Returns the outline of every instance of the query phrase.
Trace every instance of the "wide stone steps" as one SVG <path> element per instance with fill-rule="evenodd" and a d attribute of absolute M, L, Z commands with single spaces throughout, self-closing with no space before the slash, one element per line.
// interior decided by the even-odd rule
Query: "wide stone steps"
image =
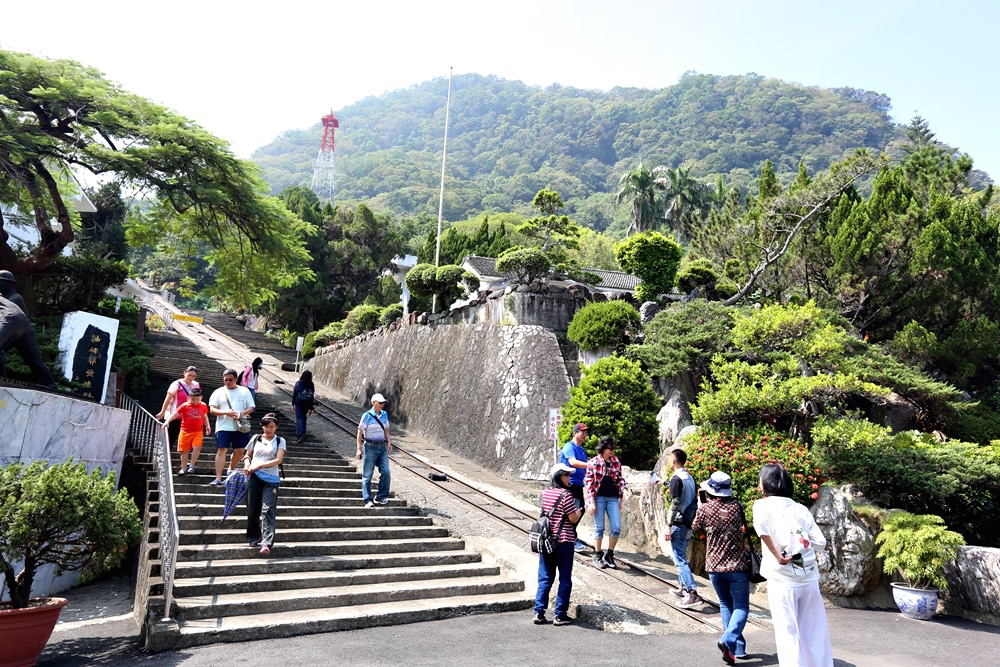
<path fill-rule="evenodd" d="M 329 514 L 305 515 L 298 514 L 290 517 L 283 517 L 281 524 L 281 537 L 285 538 L 300 529 L 318 529 L 327 530 L 345 528 L 408 526 L 433 526 L 432 518 L 413 513 L 407 514 L 383 514 L 380 510 L 378 516 L 368 516 L 360 514 L 352 516 L 330 516 Z M 234 531 L 222 529 L 230 527 L 236 523 L 227 518 L 224 522 L 218 517 L 209 515 L 205 516 L 184 516 L 178 521 L 182 535 L 198 534 L 206 535 L 213 531 L 225 532 L 228 536 Z M 369 514 L 373 511 L 367 510 Z"/>
<path fill-rule="evenodd" d="M 280 596 L 273 591 L 254 592 L 248 591 L 231 594 L 195 596 L 177 599 L 179 621 L 258 614 L 338 607 L 350 607 L 377 601 L 382 604 L 419 599 L 507 593 L 516 592 L 519 583 L 502 577 L 487 576 L 470 578 L 466 581 L 457 581 L 450 579 L 381 583 L 352 586 L 300 589 L 280 591 Z"/>
<path fill-rule="evenodd" d="M 219 642 L 245 641 L 375 627 L 451 618 L 457 616 L 522 610 L 526 608 L 524 592 L 492 595 L 474 595 L 403 600 L 387 604 L 382 602 L 344 607 L 337 607 L 199 619 L 181 622 L 179 636 L 172 646 L 177 649 Z M 442 662 L 447 662 L 447 647 L 442 647 Z M 401 661 L 406 653 L 406 646 L 400 646 Z"/>
<path fill-rule="evenodd" d="M 172 476 L 180 533 L 177 547 L 171 623 L 157 621 L 163 614 L 153 610 L 149 646 L 155 648 L 179 648 L 223 641 L 243 641 L 420 621 L 466 614 L 528 609 L 533 602 L 522 581 L 507 579 L 496 564 L 484 563 L 481 554 L 468 550 L 464 542 L 402 499 L 390 495 L 389 505 L 364 508 L 356 464 L 333 452 L 311 434 L 304 443 L 294 444 L 294 422 L 286 399 L 274 400 L 260 393 L 254 424 L 265 411 L 277 412 L 281 421 L 278 432 L 289 443 L 278 500 L 276 541 L 268 557 L 246 543 L 246 505 L 244 500 L 226 520 L 221 520 L 226 490 L 207 484 L 213 477 L 214 438 L 206 438 L 196 474 Z M 167 386 L 191 363 L 200 369 L 199 380 L 207 394 L 221 384 L 222 365 L 199 354 L 195 346 L 175 336 L 160 334 L 149 337 L 157 353 L 148 367 L 152 387 L 137 398 L 150 412 L 158 413 Z M 243 331 L 220 315 L 212 317 L 227 333 L 251 346 L 251 351 L 239 354 L 249 362 L 257 349 L 272 351 L 273 342 L 256 340 L 261 335 Z M 158 512 L 163 493 L 153 490 L 147 499 L 150 514 Z M 175 450 L 170 456 L 175 473 L 179 466 L 179 454 Z"/>
<path fill-rule="evenodd" d="M 244 572 L 230 576 L 214 576 L 185 579 L 181 585 L 175 587 L 175 595 L 179 598 L 213 595 L 221 596 L 242 595 L 253 592 L 289 591 L 299 589 L 325 589 L 383 583 L 397 583 L 414 581 L 482 577 L 497 577 L 500 573 L 500 567 L 478 563 L 461 563 L 446 565 L 411 566 L 403 570 L 397 567 L 310 571 L 297 572 L 288 576 L 276 576 L 270 571 L 251 576 Z"/>
<path fill-rule="evenodd" d="M 302 556 L 376 554 L 381 554 L 410 551 L 427 551 L 460 550 L 465 548 L 464 541 L 456 538 L 440 537 L 424 537 L 418 538 L 347 540 L 296 542 L 280 541 L 268 559 L 272 564 L 278 559 L 296 558 Z M 178 562 L 189 560 L 212 559 L 224 560 L 245 558 L 249 549 L 244 539 L 235 544 L 185 544 L 182 537 L 177 554 Z"/>
<path fill-rule="evenodd" d="M 297 574 L 301 572 L 343 570 L 360 570 L 366 568 L 393 568 L 403 572 L 408 568 L 417 568 L 435 565 L 446 565 L 480 563 L 483 557 L 477 552 L 452 550 L 375 554 L 371 553 L 309 556 L 290 558 L 262 559 L 248 549 L 245 558 L 229 560 L 222 564 L 212 560 L 197 560 L 178 563 L 177 571 L 184 579 L 201 577 L 218 578 L 235 571 L 247 576 L 269 573 Z"/>
<path fill-rule="evenodd" d="M 368 516 L 375 512 L 380 515 L 384 514 L 397 516 L 419 514 L 419 509 L 407 505 L 402 500 L 390 500 L 388 505 L 380 506 L 376 509 L 365 508 L 361 499 L 354 496 L 347 498 L 304 496 L 280 497 L 278 510 L 287 515 L 284 508 L 295 507 L 294 514 L 298 516 L 314 516 L 328 514 L 340 516 Z M 191 502 L 190 495 L 185 499 L 178 498 L 177 508 L 180 516 L 202 517 L 221 520 L 222 504 Z M 230 516 L 245 516 L 245 504 Z"/>
<path fill-rule="evenodd" d="M 434 526 L 430 521 L 425 525 L 390 525 L 387 521 L 387 525 L 328 528 L 311 528 L 288 526 L 284 523 L 279 524 L 276 536 L 279 545 L 317 541 L 330 542 L 348 541 L 421 539 L 447 537 L 448 533 L 446 528 Z M 180 541 L 182 545 L 186 542 L 197 540 L 200 545 L 232 544 L 237 536 L 245 534 L 245 529 L 226 530 L 213 528 L 204 530 L 180 530 Z M 275 549 L 285 548 L 281 546 Z"/>

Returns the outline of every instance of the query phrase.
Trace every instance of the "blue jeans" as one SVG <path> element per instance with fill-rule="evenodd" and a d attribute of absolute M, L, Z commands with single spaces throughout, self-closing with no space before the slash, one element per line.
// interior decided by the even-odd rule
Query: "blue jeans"
<path fill-rule="evenodd" d="M 556 550 L 552 555 L 539 554 L 538 585 L 534 608 L 535 613 L 541 613 L 546 610 L 550 593 L 558 571 L 559 584 L 555 604 L 555 617 L 562 617 L 567 615 L 572 587 L 572 572 L 574 560 L 574 542 L 558 542 Z"/>
<path fill-rule="evenodd" d="M 683 587 L 688 590 L 694 591 L 696 586 L 687 558 L 687 549 L 691 534 L 691 530 L 685 526 L 671 526 L 671 543 L 673 558 L 678 570 L 678 577 Z"/>
<path fill-rule="evenodd" d="M 601 496 L 596 496 L 595 501 L 596 509 L 594 518 L 595 524 L 595 541 L 601 541 L 603 537 L 605 529 L 605 514 L 610 522 L 610 533 L 611 537 L 616 538 L 620 536 L 621 530 L 620 507 L 620 502 L 617 497 Z"/>
<path fill-rule="evenodd" d="M 387 445 L 385 442 L 375 443 L 366 441 L 364 444 L 362 478 L 362 493 L 363 501 L 367 503 L 372 500 L 371 491 L 371 482 L 376 465 L 380 474 L 376 499 L 383 500 L 388 498 L 391 480 Z"/>
<path fill-rule="evenodd" d="M 296 438 L 303 438 L 306 432 L 307 409 L 300 405 L 296 405 L 294 410 L 295 414 L 295 432 Z"/>
<path fill-rule="evenodd" d="M 747 621 L 749 609 L 749 582 L 745 572 L 723 572 L 715 573 L 709 572 L 709 578 L 719 598 L 720 612 L 723 630 L 722 640 L 734 655 L 746 655 L 746 641 L 743 635 L 743 631 Z"/>

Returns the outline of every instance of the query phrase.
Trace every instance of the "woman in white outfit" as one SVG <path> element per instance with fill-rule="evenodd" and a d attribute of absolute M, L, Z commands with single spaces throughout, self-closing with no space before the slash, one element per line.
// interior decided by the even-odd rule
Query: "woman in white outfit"
<path fill-rule="evenodd" d="M 763 543 L 761 573 L 767 578 L 767 591 L 774 629 L 779 663 L 783 667 L 833 667 L 833 661 L 825 608 L 819 585 L 820 575 L 815 554 L 826 547 L 826 539 L 807 508 L 792 499 L 793 479 L 780 464 L 771 463 L 764 466 L 759 473 L 759 489 L 764 497 L 754 502 L 752 510 L 754 527 Z"/>

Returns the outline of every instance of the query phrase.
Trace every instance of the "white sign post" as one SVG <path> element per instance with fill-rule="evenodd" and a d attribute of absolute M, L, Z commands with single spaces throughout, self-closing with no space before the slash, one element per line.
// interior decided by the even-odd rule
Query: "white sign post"
<path fill-rule="evenodd" d="M 303 348 L 304 344 L 304 337 L 300 335 L 297 339 L 296 348 L 296 357 L 295 368 L 297 373 L 299 370 L 299 366 L 300 354 Z"/>
<path fill-rule="evenodd" d="M 559 459 L 560 449 L 558 439 L 558 428 L 562 420 L 561 408 L 552 408 L 549 412 L 549 435 L 554 447 L 554 463 L 558 463 Z"/>

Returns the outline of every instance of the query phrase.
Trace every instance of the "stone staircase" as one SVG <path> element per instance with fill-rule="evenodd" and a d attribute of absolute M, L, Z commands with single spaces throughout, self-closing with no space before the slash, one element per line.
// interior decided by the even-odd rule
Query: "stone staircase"
<path fill-rule="evenodd" d="M 366 510 L 360 499 L 360 477 L 353 464 L 311 437 L 299 445 L 292 444 L 294 421 L 277 406 L 267 405 L 266 396 L 259 394 L 257 415 L 270 410 L 282 417 L 278 433 L 289 443 L 278 502 L 276 540 L 271 555 L 262 556 L 245 542 L 245 502 L 223 522 L 224 489 L 210 486 L 213 442 L 207 437 L 197 475 L 173 476 L 180 531 L 174 589 L 173 622 L 155 621 L 162 613 L 163 596 L 153 599 L 146 629 L 147 646 L 155 650 L 397 624 L 469 614 L 530 608 L 532 601 L 522 582 L 503 576 L 499 567 L 484 563 L 481 554 L 466 549 L 465 543 L 403 500 L 391 496 L 389 505 Z M 158 354 L 150 362 L 151 387 L 136 397 L 151 413 L 159 410 L 167 384 L 189 364 L 197 365 L 206 395 L 218 385 L 224 367 L 200 355 L 195 347 L 180 337 L 158 334 L 149 340 Z M 154 540 L 158 494 L 150 493 L 148 520 Z M 173 452 L 173 467 L 178 468 L 177 452 Z"/>

